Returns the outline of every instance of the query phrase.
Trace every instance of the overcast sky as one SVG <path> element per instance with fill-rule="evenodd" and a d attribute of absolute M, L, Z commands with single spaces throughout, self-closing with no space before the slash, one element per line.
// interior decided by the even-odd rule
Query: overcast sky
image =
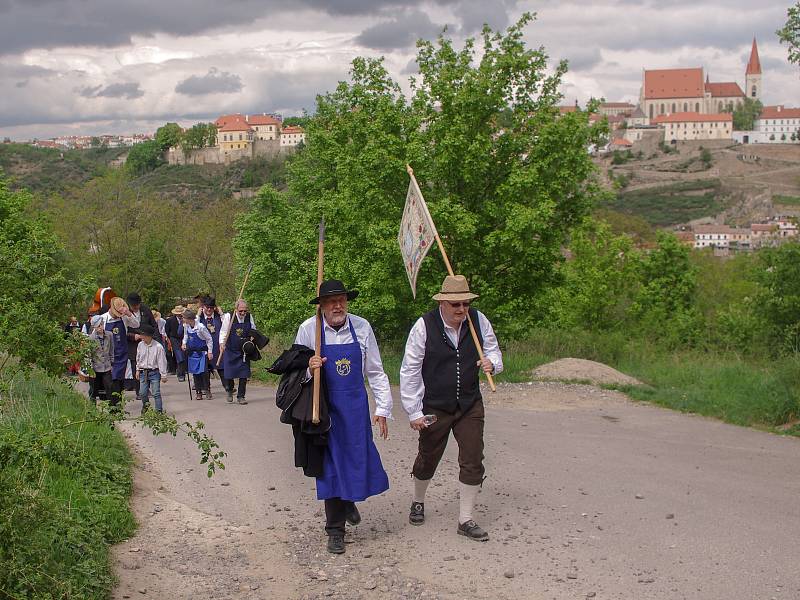
<path fill-rule="evenodd" d="M 787 64 L 785 47 L 780 46 L 774 33 L 785 22 L 786 8 L 794 0 L 359 0 L 237 0 L 230 2 L 205 0 L 0 0 L 0 136 L 22 139 L 77 133 L 84 134 L 150 132 L 168 120 L 189 124 L 232 112 L 278 112 L 286 116 L 314 110 L 314 98 L 345 78 L 354 56 L 385 56 L 388 69 L 403 82 L 413 70 L 416 38 L 434 39 L 444 26 L 458 42 L 478 32 L 484 21 L 497 29 L 513 23 L 524 10 L 538 13 L 538 20 L 526 28 L 526 40 L 535 47 L 543 45 L 553 60 L 568 58 L 571 67 L 563 83 L 564 103 L 583 102 L 591 96 L 633 101 L 638 98 L 642 68 L 704 66 L 712 81 L 744 81 L 744 70 L 754 35 L 758 40 L 762 66 L 765 104 L 800 105 L 800 68 Z"/>

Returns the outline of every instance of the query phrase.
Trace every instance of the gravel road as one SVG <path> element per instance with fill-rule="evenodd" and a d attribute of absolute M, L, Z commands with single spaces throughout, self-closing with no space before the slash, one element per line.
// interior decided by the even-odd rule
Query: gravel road
<path fill-rule="evenodd" d="M 452 440 L 427 496 L 425 526 L 413 528 L 407 521 L 412 486 L 409 473 L 417 445 L 396 396 L 389 441 L 377 441 L 392 487 L 387 493 L 361 503 L 362 524 L 350 530 L 346 554 L 336 557 L 325 552 L 322 504 L 314 499 L 314 482 L 293 467 L 291 429 L 279 423 L 273 387 L 249 386 L 247 406 L 227 405 L 218 382 L 215 400 L 189 402 L 186 385 L 172 379 L 164 387 L 165 408 L 180 420 L 201 420 L 227 453 L 226 470 L 209 479 L 188 439 L 153 436 L 128 423 L 121 426 L 138 458 L 133 506 L 141 526 L 135 537 L 114 549 L 119 582 L 113 598 L 330 598 L 655 599 L 798 599 L 800 589 L 800 441 L 631 402 L 622 394 L 587 386 L 546 382 L 500 386 L 497 394 L 486 394 L 486 481 L 478 498 L 477 521 L 491 534 L 490 542 L 480 544 L 456 535 L 458 509 L 456 447 Z M 131 400 L 128 411 L 138 415 L 139 403 Z"/>

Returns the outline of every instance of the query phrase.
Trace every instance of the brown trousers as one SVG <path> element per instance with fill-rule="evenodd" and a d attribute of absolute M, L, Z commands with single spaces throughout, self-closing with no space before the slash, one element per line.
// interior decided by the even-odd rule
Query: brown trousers
<path fill-rule="evenodd" d="M 485 414 L 482 400 L 476 400 L 466 412 L 457 411 L 453 414 L 433 409 L 429 412 L 439 417 L 435 423 L 419 432 L 419 447 L 412 473 L 418 480 L 427 480 L 432 478 L 444 453 L 451 430 L 459 449 L 458 459 L 460 468 L 459 481 L 467 485 L 480 485 L 484 479 L 483 452 L 484 446 L 483 437 Z"/>

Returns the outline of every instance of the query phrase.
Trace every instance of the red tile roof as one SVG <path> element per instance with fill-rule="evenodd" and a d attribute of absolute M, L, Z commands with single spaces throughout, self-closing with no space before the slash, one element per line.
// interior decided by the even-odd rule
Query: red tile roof
<path fill-rule="evenodd" d="M 270 115 L 263 114 L 261 115 L 251 115 L 247 117 L 247 122 L 252 125 L 281 125 L 281 121 L 274 117 Z"/>
<path fill-rule="evenodd" d="M 605 102 L 600 105 L 601 108 L 628 108 L 632 109 L 635 108 L 633 104 L 626 102 Z"/>
<path fill-rule="evenodd" d="M 218 128 L 224 127 L 227 123 L 238 121 L 244 121 L 246 120 L 244 115 L 237 113 L 236 114 L 224 115 L 220 116 L 214 123 Z"/>
<path fill-rule="evenodd" d="M 298 126 L 287 126 L 282 129 L 282 134 L 295 134 L 304 133 L 304 129 L 302 127 Z"/>
<path fill-rule="evenodd" d="M 663 123 L 686 122 L 732 122 L 733 118 L 732 114 L 728 113 L 712 114 L 702 114 L 694 112 L 679 112 L 668 115 L 664 115 L 653 118 L 651 122 L 655 124 Z"/>
<path fill-rule="evenodd" d="M 746 75 L 757 74 L 762 74 L 759 56 L 757 46 L 755 38 L 753 40 L 751 52 L 746 71 Z"/>
<path fill-rule="evenodd" d="M 632 142 L 624 138 L 614 138 L 610 145 L 613 146 L 632 146 L 633 144 Z"/>
<path fill-rule="evenodd" d="M 644 74 L 644 99 L 692 98 L 702 97 L 704 93 L 703 82 L 703 68 L 686 68 L 679 69 L 646 70 Z"/>
<path fill-rule="evenodd" d="M 713 83 L 707 82 L 705 85 L 706 92 L 710 92 L 712 97 L 744 97 L 745 95 L 737 82 L 719 82 Z"/>
<path fill-rule="evenodd" d="M 218 128 L 218 132 L 244 131 L 253 131 L 250 125 L 242 120 L 238 120 L 236 121 L 231 121 Z"/>
<path fill-rule="evenodd" d="M 800 118 L 800 108 L 786 108 L 782 105 L 775 106 L 767 106 L 762 109 L 759 119 L 778 119 L 782 118 L 787 119 L 795 119 Z"/>
<path fill-rule="evenodd" d="M 561 115 L 568 113 L 575 112 L 578 108 L 574 105 L 570 105 L 566 106 L 559 106 L 559 111 Z"/>
<path fill-rule="evenodd" d="M 752 223 L 751 226 L 751 231 L 755 232 L 756 231 L 768 232 L 777 230 L 777 226 L 773 224 L 764 224 Z"/>

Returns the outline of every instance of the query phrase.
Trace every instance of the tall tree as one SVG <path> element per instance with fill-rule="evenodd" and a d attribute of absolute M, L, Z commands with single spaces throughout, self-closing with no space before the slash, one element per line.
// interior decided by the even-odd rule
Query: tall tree
<path fill-rule="evenodd" d="M 398 338 L 429 303 L 445 272 L 437 256 L 425 262 L 418 283 L 418 300 L 412 301 L 396 238 L 408 183 L 405 163 L 413 166 L 456 270 L 469 276 L 484 304 L 504 331 L 519 333 L 538 319 L 537 302 L 555 278 L 554 271 L 566 233 L 586 215 L 599 188 L 587 149 L 603 132 L 603 125 L 590 125 L 588 111 L 560 117 L 558 89 L 567 64 L 562 62 L 551 69 L 544 49 L 527 49 L 522 30 L 533 18 L 527 14 L 504 33 L 483 30 L 480 54 L 472 38 L 458 51 L 448 38 L 418 43 L 419 78 L 412 80 L 413 98 L 407 99 L 379 60 L 358 58 L 353 62 L 350 83 L 341 82 L 334 92 L 318 97 L 316 115 L 307 122 L 307 146 L 290 161 L 287 195 L 264 189 L 250 214 L 240 219 L 236 247 L 241 265 L 254 260 L 251 291 L 256 298 L 256 309 L 273 329 L 288 330 L 308 312 L 307 298 L 314 288 L 315 226 L 323 212 L 327 220 L 326 275 L 342 278 L 362 291 L 357 310 L 372 320 L 381 332 Z M 285 243 L 289 231 L 294 243 Z"/>
<path fill-rule="evenodd" d="M 155 140 L 162 152 L 167 151 L 169 148 L 178 146 L 183 136 L 183 129 L 176 123 L 170 122 L 157 129 L 155 136 Z"/>
<path fill-rule="evenodd" d="M 733 113 L 733 129 L 739 131 L 751 131 L 754 127 L 754 122 L 759 116 L 763 109 L 763 105 L 759 100 L 746 97 L 741 105 L 726 107 L 723 112 Z"/>

